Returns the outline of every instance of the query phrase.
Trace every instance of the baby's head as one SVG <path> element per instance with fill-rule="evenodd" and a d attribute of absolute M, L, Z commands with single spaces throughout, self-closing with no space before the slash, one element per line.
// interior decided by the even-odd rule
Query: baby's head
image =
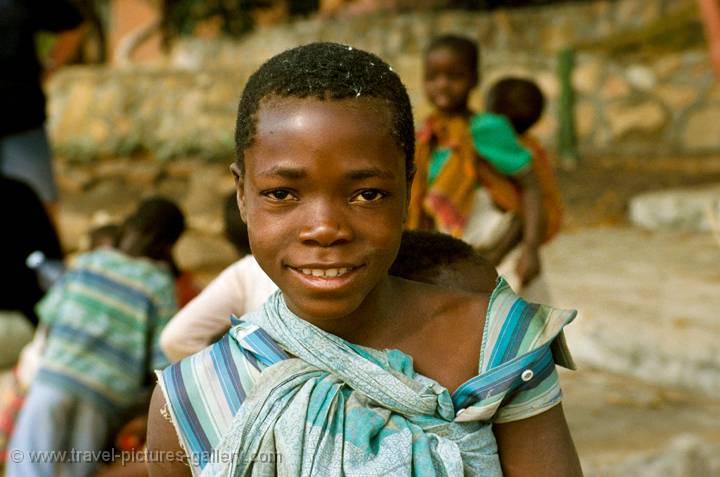
<path fill-rule="evenodd" d="M 252 251 L 259 264 L 282 291 L 289 307 L 304 318 L 316 321 L 341 318 L 353 313 L 385 278 L 399 246 L 414 169 L 414 127 L 409 98 L 397 74 L 381 59 L 367 52 L 332 43 L 316 43 L 286 51 L 272 58 L 250 77 L 239 104 L 236 137 L 237 160 L 233 167 L 238 187 L 238 202 L 241 215 L 247 224 Z"/>
<path fill-rule="evenodd" d="M 448 34 L 433 38 L 425 50 L 424 59 L 424 85 L 426 96 L 436 109 L 445 114 L 459 114 L 467 112 L 469 95 L 478 83 L 479 53 L 476 43 L 470 39 L 462 36 Z"/>
<path fill-rule="evenodd" d="M 522 135 L 536 123 L 542 115 L 545 101 L 542 91 L 533 81 L 524 78 L 508 77 L 497 81 L 488 91 L 486 99 L 486 109 L 490 112 L 507 117 L 518 135 Z"/>
<path fill-rule="evenodd" d="M 495 286 L 498 276 L 497 272 L 494 267 L 466 242 L 443 233 L 426 231 L 405 231 L 403 235 L 400 250 L 397 257 L 390 270 L 390 274 L 411 280 L 428 283 L 447 288 L 475 293 L 490 292 Z"/>
<path fill-rule="evenodd" d="M 129 255 L 145 257 L 166 262 L 172 266 L 173 262 L 171 252 L 174 245 L 185 230 L 185 220 L 184 215 L 178 206 L 173 201 L 160 197 L 152 197 L 142 201 L 134 212 L 124 220 L 118 244 L 118 248 Z"/>

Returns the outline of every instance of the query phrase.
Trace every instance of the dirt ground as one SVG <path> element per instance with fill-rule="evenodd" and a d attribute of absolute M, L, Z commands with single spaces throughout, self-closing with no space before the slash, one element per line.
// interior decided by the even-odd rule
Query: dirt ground
<path fill-rule="evenodd" d="M 565 207 L 565 231 L 570 231 L 582 227 L 604 225 L 615 225 L 627 223 L 627 208 L 629 199 L 640 193 L 649 191 L 714 183 L 720 183 L 720 156 L 708 157 L 626 158 L 584 158 L 572 169 L 558 167 L 557 173 Z"/>

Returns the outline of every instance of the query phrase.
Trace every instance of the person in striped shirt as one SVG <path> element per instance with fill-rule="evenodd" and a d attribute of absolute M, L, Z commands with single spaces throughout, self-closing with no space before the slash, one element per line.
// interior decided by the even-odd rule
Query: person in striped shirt
<path fill-rule="evenodd" d="M 59 281 L 54 284 L 38 306 L 38 314 L 49 331 L 39 370 L 30 388 L 9 445 L 10 455 L 23 455 L 25 459 L 9 459 L 7 477 L 26 477 L 54 475 L 90 476 L 102 461 L 97 453 L 105 449 L 109 439 L 121 424 L 137 409 L 146 409 L 153 370 L 162 368 L 169 363 L 157 344 L 160 331 L 176 310 L 174 280 L 167 264 L 173 246 L 185 229 L 184 215 L 174 202 L 157 197 L 144 200 L 125 222 L 117 248 L 102 247 L 79 256 Z M 33 462 L 29 453 L 39 451 L 67 451 L 66 455 L 57 454 L 44 462 Z"/>

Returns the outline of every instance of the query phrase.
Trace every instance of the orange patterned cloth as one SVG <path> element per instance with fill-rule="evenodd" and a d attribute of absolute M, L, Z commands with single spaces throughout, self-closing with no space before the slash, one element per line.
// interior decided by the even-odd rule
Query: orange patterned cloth
<path fill-rule="evenodd" d="M 443 118 L 437 115 L 429 117 L 418 134 L 415 157 L 416 173 L 412 188 L 407 228 L 414 229 L 439 230 L 457 237 L 461 236 L 472 209 L 473 193 L 477 182 L 476 157 L 469 135 L 467 119 L 461 118 Z M 428 175 L 432 150 L 438 146 L 449 147 L 452 151 L 451 156 L 434 182 L 429 187 Z"/>
<path fill-rule="evenodd" d="M 445 117 L 436 113 L 428 118 L 418 133 L 415 159 L 417 172 L 413 183 L 406 229 L 438 230 L 461 238 L 472 211 L 473 195 L 477 185 L 484 186 L 497 206 L 504 211 L 519 212 L 522 204 L 521 191 L 511 175 L 501 173 L 477 151 L 477 143 L 473 140 L 469 118 L 459 117 Z M 559 192 L 552 168 L 542 147 L 535 139 L 528 136 L 520 142 L 532 155 L 532 166 L 540 182 L 546 226 L 545 241 L 553 236 L 559 228 L 562 209 L 560 205 Z M 450 149 L 450 155 L 435 179 L 430 184 L 429 173 L 432 154 L 437 147 Z M 518 139 L 514 136 L 508 139 L 507 128 L 497 131 L 506 137 L 498 137 L 499 142 L 510 140 L 516 148 Z"/>

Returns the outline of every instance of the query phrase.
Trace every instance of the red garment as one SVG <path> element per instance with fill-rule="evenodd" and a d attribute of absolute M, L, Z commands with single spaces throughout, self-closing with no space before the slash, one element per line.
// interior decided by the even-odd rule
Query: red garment
<path fill-rule="evenodd" d="M 12 376 L 12 385 L 5 389 L 0 399 L 0 464 L 4 465 L 7 461 L 7 446 L 21 408 L 24 402 L 27 392 L 22 386 L 16 374 L 16 369 L 13 369 Z"/>
<path fill-rule="evenodd" d="M 201 289 L 194 280 L 192 273 L 185 271 L 180 274 L 176 279 L 175 283 L 176 293 L 176 299 L 178 304 L 178 308 L 182 308 L 200 293 Z"/>

